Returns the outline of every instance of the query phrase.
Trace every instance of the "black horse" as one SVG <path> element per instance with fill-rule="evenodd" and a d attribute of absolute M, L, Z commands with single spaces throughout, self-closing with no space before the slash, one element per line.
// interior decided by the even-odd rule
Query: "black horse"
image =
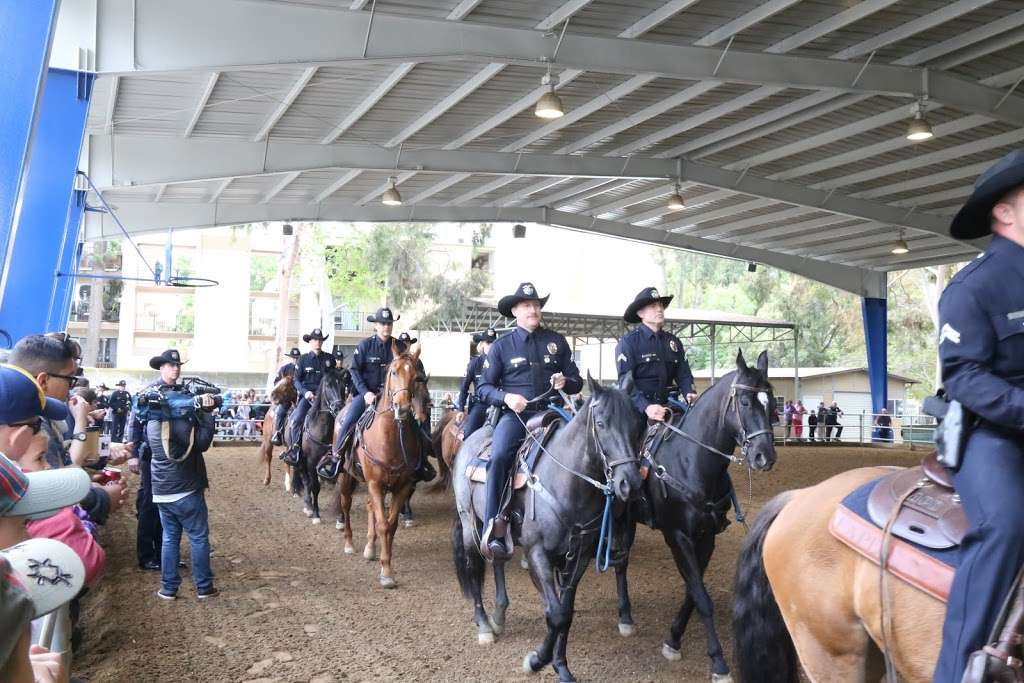
<path fill-rule="evenodd" d="M 736 370 L 725 375 L 700 397 L 676 428 L 684 434 L 663 428 L 664 437 L 651 458 L 641 454 L 650 470 L 643 489 L 651 513 L 643 520 L 662 533 L 686 586 L 686 596 L 663 646 L 663 656 L 678 661 L 681 638 L 695 607 L 704 624 L 713 682 L 722 683 L 732 679 L 714 625 L 712 601 L 704 585 L 703 577 L 715 547 L 715 537 L 727 524 L 725 517 L 734 495 L 727 469 L 732 462 L 745 461 L 752 470 L 768 471 L 773 466 L 776 456 L 768 409 L 774 399 L 768 376 L 768 352 L 760 353 L 755 369 L 748 367 L 740 351 L 736 360 Z M 635 533 L 636 515 L 629 515 L 619 538 L 626 551 L 615 567 L 619 599 L 619 630 L 624 636 L 633 633 L 633 623 L 627 585 L 628 551 Z M 736 446 L 741 448 L 741 459 L 733 456 Z"/>
<path fill-rule="evenodd" d="M 566 660 L 567 637 L 573 620 L 576 589 L 598 546 L 604 511 L 614 497 L 626 503 L 637 495 L 641 484 L 635 445 L 636 418 L 627 393 L 615 387 L 604 388 L 588 377 L 591 395 L 574 418 L 555 435 L 538 460 L 528 485 L 516 492 L 511 503 L 513 539 L 523 546 L 533 581 L 544 599 L 547 634 L 541 646 L 526 656 L 523 670 L 535 672 L 552 662 L 560 681 L 574 681 Z M 481 593 L 485 563 L 478 550 L 481 527 L 479 511 L 484 509 L 484 487 L 471 485 L 463 473 L 491 430 L 487 426 L 473 434 L 460 449 L 452 469 L 455 496 L 458 512 L 453 532 L 453 554 L 457 576 L 464 594 L 473 601 L 479 642 L 485 645 L 501 632 L 508 603 L 502 561 L 493 562 L 497 588 L 495 616 L 492 621 L 483 606 Z"/>
<path fill-rule="evenodd" d="M 313 524 L 321 524 L 318 498 L 320 491 L 320 479 L 317 473 L 316 467 L 322 457 L 331 450 L 335 419 L 339 411 L 344 404 L 346 392 L 343 371 L 335 367 L 326 371 L 321 381 L 312 404 L 305 417 L 303 424 L 299 462 L 293 468 L 294 475 L 292 479 L 293 493 L 297 494 L 305 490 L 303 511 Z"/>

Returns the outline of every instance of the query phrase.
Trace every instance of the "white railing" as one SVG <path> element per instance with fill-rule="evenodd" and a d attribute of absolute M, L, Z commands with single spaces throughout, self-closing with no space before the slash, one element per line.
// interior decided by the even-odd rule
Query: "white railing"
<path fill-rule="evenodd" d="M 802 425 L 786 425 L 782 422 L 772 426 L 776 442 L 785 445 L 796 443 L 819 443 L 823 445 L 833 443 L 882 444 L 899 445 L 912 448 L 919 447 L 930 447 L 934 444 L 933 433 L 936 425 L 933 417 L 926 415 L 905 415 L 897 416 L 865 413 L 845 413 L 840 417 L 838 425 L 820 423 L 813 428 L 807 423 L 805 414 Z M 878 423 L 879 418 L 889 418 L 889 426 Z"/>

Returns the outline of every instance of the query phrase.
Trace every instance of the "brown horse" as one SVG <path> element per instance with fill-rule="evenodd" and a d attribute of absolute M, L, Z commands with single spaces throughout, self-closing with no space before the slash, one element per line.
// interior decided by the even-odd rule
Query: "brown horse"
<path fill-rule="evenodd" d="M 404 354 L 393 344 L 393 360 L 388 368 L 384 386 L 370 410 L 373 415 L 372 421 L 354 440 L 352 450 L 357 459 L 367 486 L 367 542 L 362 556 L 369 561 L 376 559 L 378 538 L 380 542 L 380 585 L 385 588 L 396 587 L 391 563 L 394 535 L 398 525 L 399 514 L 411 495 L 415 483 L 414 474 L 420 446 L 418 427 L 414 419 L 416 411 L 425 410 L 425 406 L 416 407 L 414 397 L 420 377 L 417 368 L 420 351 L 419 344 L 414 344 Z M 343 472 L 337 487 L 338 508 L 345 522 L 351 521 L 350 510 L 356 482 L 350 472 Z M 344 525 L 344 553 L 353 554 L 351 522 Z M 384 504 L 388 492 L 391 496 L 389 507 Z"/>
<path fill-rule="evenodd" d="M 438 462 L 438 477 L 435 489 L 440 490 L 446 490 L 451 482 L 451 468 L 458 450 L 462 443 L 459 437 L 466 413 L 452 409 L 444 412 L 432 434 L 432 446 L 433 452 Z"/>
<path fill-rule="evenodd" d="M 883 638 L 880 568 L 834 538 L 829 531 L 829 521 L 843 499 L 860 486 L 893 470 L 889 468 L 863 468 L 845 472 L 811 487 L 784 493 L 771 500 L 758 516 L 740 551 L 735 589 L 734 626 L 736 653 L 742 681 L 797 682 L 800 664 L 811 681 L 849 682 L 878 681 L 886 674 L 882 650 L 887 650 L 899 675 L 908 682 L 930 682 L 939 651 L 945 603 L 890 575 L 887 580 L 886 618 L 889 623 Z"/>
<path fill-rule="evenodd" d="M 258 451 L 260 462 L 265 469 L 263 482 L 264 486 L 269 486 L 271 479 L 271 467 L 274 446 L 272 442 L 272 437 L 276 427 L 275 416 L 278 405 L 283 402 L 295 403 L 297 396 L 291 377 L 284 377 L 276 383 L 270 394 L 271 406 L 264 417 L 262 426 L 261 441 Z M 282 463 L 284 468 L 285 490 L 290 492 L 291 468 L 286 464 Z"/>

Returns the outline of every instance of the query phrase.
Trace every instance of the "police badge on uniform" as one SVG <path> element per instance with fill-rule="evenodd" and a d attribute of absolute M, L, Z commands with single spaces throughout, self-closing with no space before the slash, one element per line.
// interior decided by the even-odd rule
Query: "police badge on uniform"
<path fill-rule="evenodd" d="M 549 343 L 548 343 L 546 348 L 550 354 L 554 354 L 557 352 L 558 348 L 556 343 L 552 342 L 551 342 Z"/>
<path fill-rule="evenodd" d="M 677 344 L 675 340 L 670 340 L 669 345 L 670 349 L 674 352 L 678 352 L 679 349 Z"/>

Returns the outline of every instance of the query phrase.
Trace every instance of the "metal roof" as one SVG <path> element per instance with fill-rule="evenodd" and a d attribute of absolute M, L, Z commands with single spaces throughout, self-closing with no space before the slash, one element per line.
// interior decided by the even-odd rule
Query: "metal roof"
<path fill-rule="evenodd" d="M 1014 92 L 1024 77 L 1024 7 L 1016 0 L 863 0 L 838 4 L 827 0 L 446 0 L 136 0 L 133 14 L 118 0 L 98 0 L 96 48 L 97 80 L 89 118 L 89 173 L 131 231 L 267 220 L 535 221 L 766 263 L 862 294 L 877 295 L 888 270 L 970 259 L 984 243 L 961 243 L 946 236 L 948 222 L 983 167 L 1024 142 L 1024 93 Z M 532 112 L 547 68 L 558 76 L 565 117 L 542 121 Z M 935 138 L 914 144 L 903 137 L 914 105 L 923 96 Z M 89 213 L 86 236 L 95 240 L 116 230 L 108 216 Z M 405 204 L 391 209 L 379 205 L 390 176 L 395 176 Z M 687 207 L 670 212 L 664 204 L 678 179 Z M 894 256 L 889 246 L 902 234 L 912 249 Z"/>

